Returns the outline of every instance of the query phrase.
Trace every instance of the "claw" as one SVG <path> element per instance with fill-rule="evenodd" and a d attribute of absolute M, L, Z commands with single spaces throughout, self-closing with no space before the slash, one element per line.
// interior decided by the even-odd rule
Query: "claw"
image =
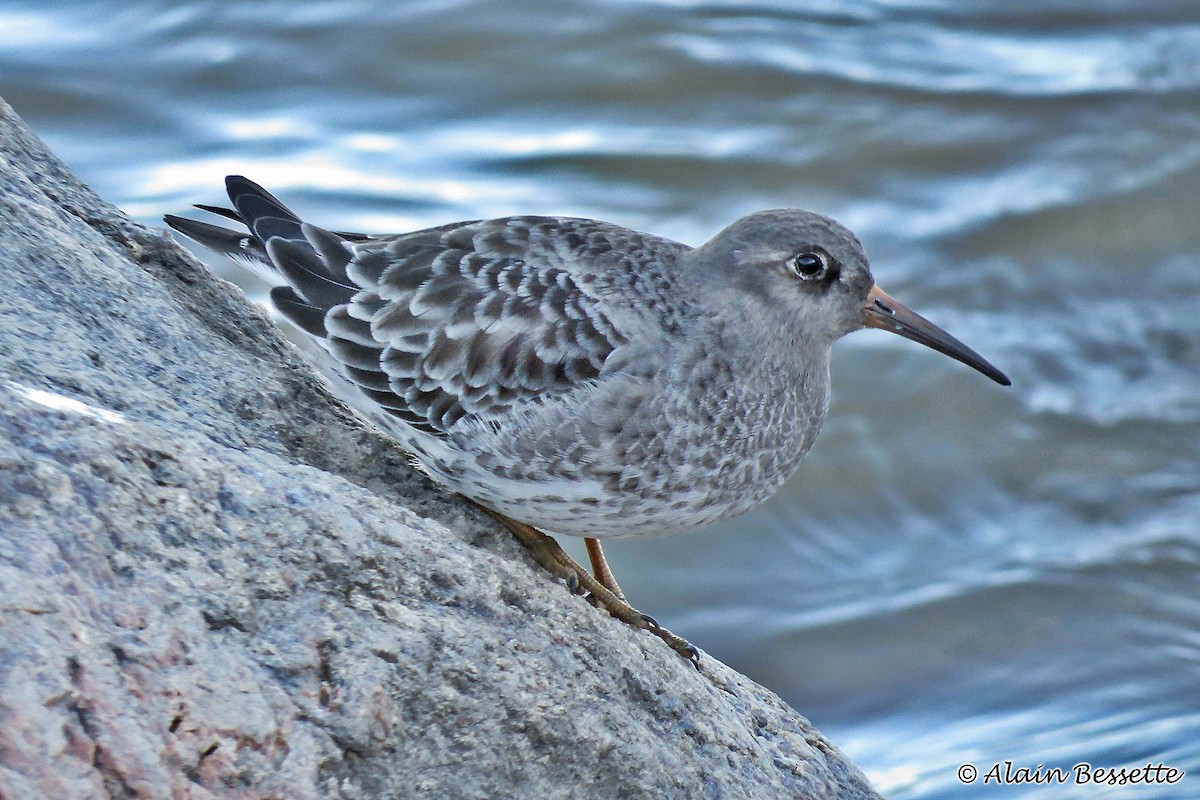
<path fill-rule="evenodd" d="M 662 626 L 657 621 L 654 617 L 640 612 L 640 619 L 649 626 L 650 630 L 661 630 Z"/>
<path fill-rule="evenodd" d="M 581 587 L 579 578 L 576 573 L 572 572 L 565 578 L 567 587 L 571 593 L 576 595 L 581 593 Z"/>
<path fill-rule="evenodd" d="M 701 659 L 700 651 L 693 645 L 687 642 L 686 646 L 682 647 L 678 652 L 692 664 L 697 671 L 702 670 L 700 665 Z"/>

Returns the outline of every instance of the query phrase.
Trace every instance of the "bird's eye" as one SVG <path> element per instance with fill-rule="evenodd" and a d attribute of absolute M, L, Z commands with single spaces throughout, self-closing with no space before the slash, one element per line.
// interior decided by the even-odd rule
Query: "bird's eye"
<path fill-rule="evenodd" d="M 821 251 L 805 251 L 794 257 L 790 263 L 791 270 L 799 277 L 806 280 L 820 277 L 829 269 L 829 256 Z"/>

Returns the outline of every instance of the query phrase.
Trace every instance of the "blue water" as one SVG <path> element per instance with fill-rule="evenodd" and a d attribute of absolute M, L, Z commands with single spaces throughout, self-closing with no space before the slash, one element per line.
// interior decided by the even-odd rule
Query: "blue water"
<path fill-rule="evenodd" d="M 835 216 L 860 233 L 886 290 L 974 346 L 1014 378 L 1007 390 L 936 354 L 881 332 L 855 334 L 836 346 L 834 405 L 821 439 L 793 482 L 762 509 L 708 531 L 668 539 L 615 543 L 606 548 L 631 599 L 701 647 L 775 690 L 835 739 L 891 798 L 1200 798 L 1200 224 L 1200 6 L 1193 2 L 937 0 L 774 2 L 248 2 L 5 2 L 0 8 L 0 94 L 99 192 L 148 225 L 195 202 L 221 202 L 221 177 L 234 171 L 253 176 L 321 225 L 389 232 L 460 219 L 524 212 L 596 216 L 697 244 L 749 210 L 798 204 Z M 962 786 L 955 773 L 961 763 L 987 769 L 1007 759 L 1022 767 L 1173 765 L 1189 774 L 1172 786 Z"/>

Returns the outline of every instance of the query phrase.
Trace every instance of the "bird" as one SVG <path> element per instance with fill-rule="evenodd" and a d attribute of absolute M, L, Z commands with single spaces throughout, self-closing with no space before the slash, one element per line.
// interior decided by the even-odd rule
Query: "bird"
<path fill-rule="evenodd" d="M 830 348 L 840 337 L 866 327 L 889 331 L 934 349 L 1008 387 L 1009 377 L 961 342 L 877 287 L 861 242 L 850 230 L 827 216 L 794 207 L 762 211 L 739 218 L 697 248 L 601 220 L 529 215 L 467 220 L 390 236 L 332 231 L 304 221 L 264 188 L 240 175 L 225 178 L 231 207 L 196 205 L 242 227 L 238 230 L 173 215 L 163 218 L 172 229 L 243 266 L 269 283 L 272 307 L 320 345 L 323 371 L 355 388 L 370 419 L 408 451 L 431 478 L 486 510 L 512 532 L 542 567 L 625 623 L 652 632 L 699 668 L 699 650 L 629 604 L 604 556 L 601 539 L 682 533 L 746 512 L 771 496 L 796 470 L 816 440 L 830 403 Z M 576 563 L 557 543 L 553 535 L 583 536 L 593 572 Z"/>

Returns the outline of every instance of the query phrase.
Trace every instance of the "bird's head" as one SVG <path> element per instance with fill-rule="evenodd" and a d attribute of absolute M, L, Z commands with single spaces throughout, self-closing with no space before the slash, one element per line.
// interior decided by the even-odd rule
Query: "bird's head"
<path fill-rule="evenodd" d="M 889 331 L 937 350 L 977 370 L 1002 385 L 1011 385 L 1007 376 L 953 336 L 890 297 L 875 284 L 863 246 L 851 231 L 828 217 L 800 209 L 782 209 L 755 213 L 736 221 L 695 252 L 711 277 L 765 309 L 778 309 L 802 335 L 797 338 L 830 342 L 850 332 L 868 327 Z"/>

